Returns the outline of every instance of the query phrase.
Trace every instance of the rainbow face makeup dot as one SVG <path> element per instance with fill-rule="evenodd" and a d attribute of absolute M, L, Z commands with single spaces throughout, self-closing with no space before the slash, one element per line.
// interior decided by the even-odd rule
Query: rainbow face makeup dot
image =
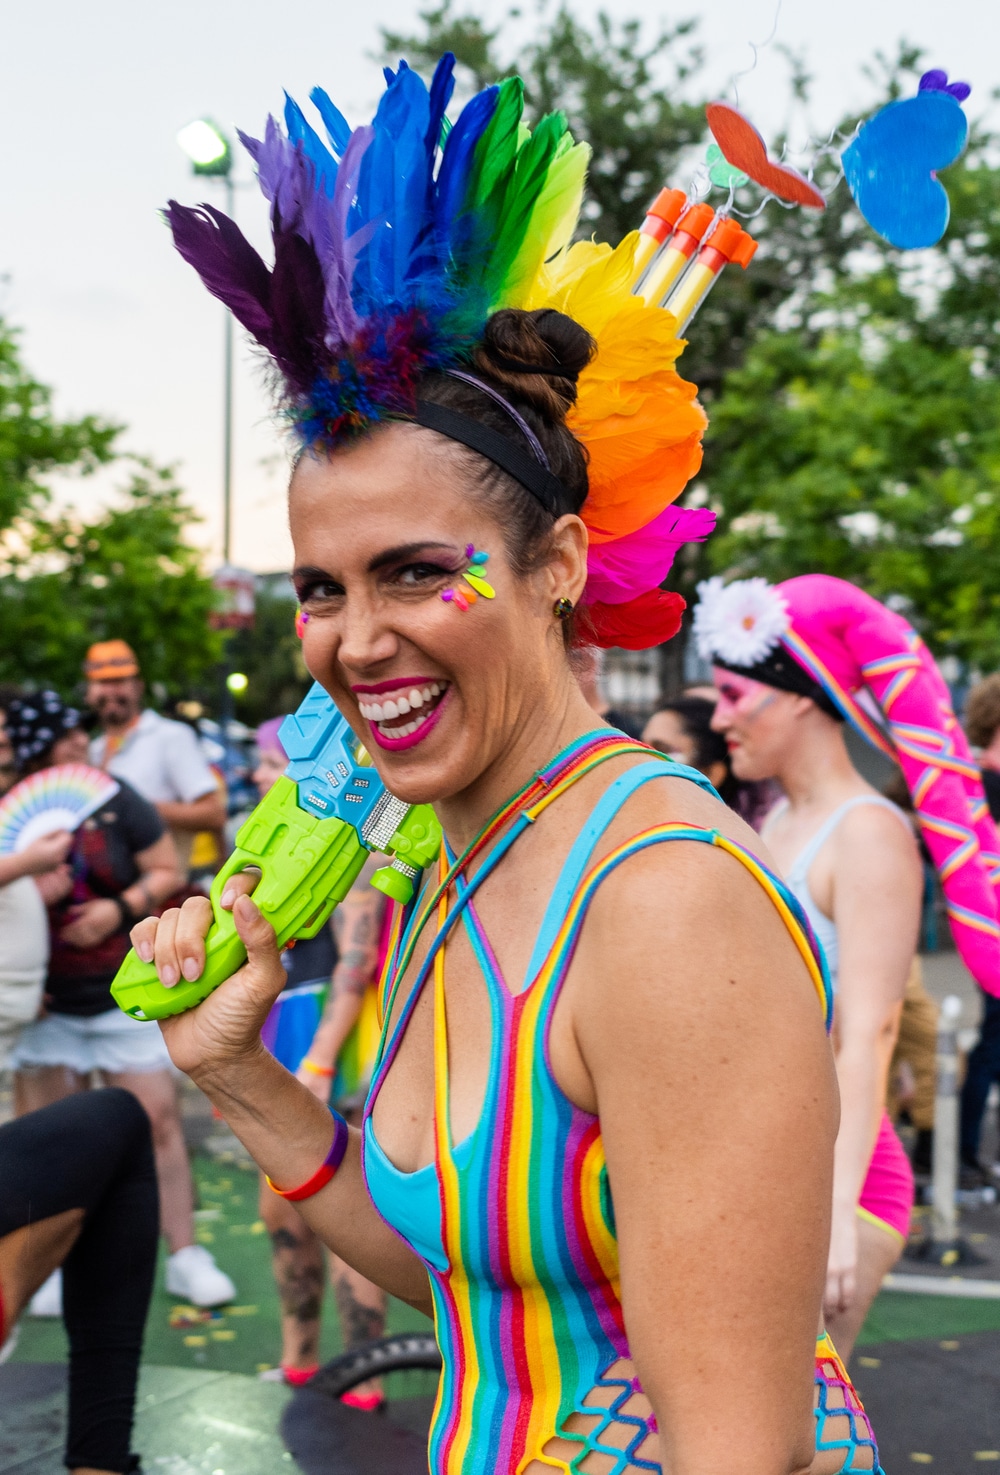
<path fill-rule="evenodd" d="M 468 610 L 479 596 L 490 601 L 496 597 L 496 592 L 484 576 L 485 566 L 489 558 L 489 553 L 483 550 L 476 550 L 473 544 L 467 544 L 464 552 L 469 563 L 461 576 L 462 582 L 454 589 L 442 590 L 441 597 L 444 602 L 453 602 L 463 613 Z"/>
<path fill-rule="evenodd" d="M 309 614 L 301 609 L 296 612 L 295 623 L 295 632 L 298 638 L 302 639 L 304 635 L 304 626 L 308 623 L 310 618 Z"/>

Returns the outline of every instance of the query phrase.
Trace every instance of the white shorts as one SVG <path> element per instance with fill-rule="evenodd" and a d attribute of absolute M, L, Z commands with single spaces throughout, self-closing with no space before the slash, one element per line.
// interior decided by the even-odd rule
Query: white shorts
<path fill-rule="evenodd" d="M 7 1064 L 12 1068 L 39 1066 L 66 1066 L 84 1076 L 95 1069 L 106 1072 L 146 1072 L 173 1068 L 159 1028 L 154 1021 L 135 1021 L 116 1007 L 97 1015 L 86 1017 L 52 1013 L 26 1026 Z"/>

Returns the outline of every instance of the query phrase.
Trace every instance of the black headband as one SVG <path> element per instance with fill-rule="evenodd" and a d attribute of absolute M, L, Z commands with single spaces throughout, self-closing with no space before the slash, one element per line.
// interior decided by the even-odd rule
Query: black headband
<path fill-rule="evenodd" d="M 416 423 L 446 436 L 481 454 L 510 475 L 532 494 L 553 517 L 559 517 L 563 510 L 571 510 L 574 499 L 562 481 L 510 438 L 466 414 L 432 402 L 417 400 L 415 417 Z"/>
<path fill-rule="evenodd" d="M 752 680 L 777 689 L 808 697 L 827 715 L 841 722 L 847 719 L 819 683 L 815 681 L 780 644 L 762 660 L 751 666 L 742 666 L 713 654 L 712 661 L 716 665 Z"/>

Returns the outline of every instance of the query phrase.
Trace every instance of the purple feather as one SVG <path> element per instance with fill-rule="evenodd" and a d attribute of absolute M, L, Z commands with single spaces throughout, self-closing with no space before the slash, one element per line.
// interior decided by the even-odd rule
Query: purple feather
<path fill-rule="evenodd" d="M 292 229 L 276 224 L 274 234 L 275 262 L 271 280 L 271 300 L 276 344 L 274 356 L 294 393 L 305 396 L 321 372 L 327 359 L 323 344 L 324 312 L 324 284 L 322 271 L 313 246 Z"/>
<path fill-rule="evenodd" d="M 270 352 L 274 341 L 271 307 L 271 276 L 263 260 L 229 218 L 211 206 L 187 207 L 171 200 L 164 214 L 173 235 L 174 243 L 183 258 L 195 268 L 207 288 L 229 308 L 241 324 Z"/>

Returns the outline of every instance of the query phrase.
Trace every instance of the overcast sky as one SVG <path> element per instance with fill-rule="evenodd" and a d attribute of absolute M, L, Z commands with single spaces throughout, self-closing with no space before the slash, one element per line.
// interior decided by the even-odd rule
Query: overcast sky
<path fill-rule="evenodd" d="M 53 386 L 60 414 L 95 412 L 126 425 L 128 447 L 179 467 L 179 476 L 206 521 L 193 535 L 217 555 L 220 523 L 222 310 L 175 254 L 156 211 L 171 195 L 188 202 L 214 197 L 205 181 L 194 181 L 174 139 L 181 125 L 202 114 L 258 134 L 268 111 L 280 109 L 283 87 L 304 102 L 313 84 L 323 84 L 354 124 L 367 118 L 380 89 L 379 69 L 371 59 L 381 25 L 405 29 L 417 7 L 399 0 L 362 5 L 335 0 L 296 0 L 294 5 L 252 0 L 90 0 L 36 0 L 5 8 L 0 66 L 0 264 L 3 313 L 23 330 L 23 353 L 36 376 Z M 765 134 L 789 122 L 796 137 L 820 136 L 844 111 L 865 106 L 872 92 L 860 69 L 879 47 L 893 52 L 901 36 L 926 48 L 928 62 L 974 83 L 969 113 L 982 116 L 1000 79 L 1000 5 L 990 0 L 861 0 L 782 0 L 775 41 L 802 54 L 815 78 L 811 119 L 787 116 L 786 66 L 774 44 L 762 51 L 756 70 L 739 80 L 740 103 Z M 257 570 L 284 568 L 291 554 L 284 516 L 285 459 L 247 353 L 241 351 L 237 380 L 234 556 Z M 775 19 L 775 0 L 716 0 L 666 9 L 658 0 L 607 0 L 611 14 L 658 21 L 700 15 L 699 37 L 707 52 L 706 76 L 695 85 L 732 97 L 728 79 L 753 61 L 748 43 L 766 39 Z M 254 187 L 238 194 L 240 221 L 262 248 L 266 239 L 264 210 Z M 104 483 L 72 485 L 68 494 L 87 507 L 110 491 Z M 492 0 L 468 6 L 493 19 L 508 9 Z M 246 159 L 239 159 L 240 179 L 250 181 Z"/>

